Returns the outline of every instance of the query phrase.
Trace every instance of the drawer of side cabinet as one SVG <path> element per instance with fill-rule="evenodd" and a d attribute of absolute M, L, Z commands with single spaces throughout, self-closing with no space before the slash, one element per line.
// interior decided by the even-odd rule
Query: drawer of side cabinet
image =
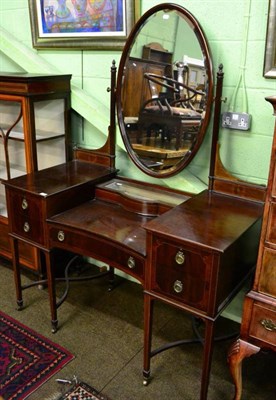
<path fill-rule="evenodd" d="M 136 278 L 140 281 L 144 281 L 144 272 L 145 258 L 141 255 L 134 252 L 126 247 L 100 236 L 92 235 L 89 233 L 67 229 L 63 226 L 59 227 L 55 226 L 55 227 L 48 225 L 50 244 L 51 249 L 55 247 L 92 257 L 106 263 L 111 266 L 119 269 Z"/>
<path fill-rule="evenodd" d="M 40 244 L 44 244 L 43 226 L 42 209 L 41 204 L 41 200 L 37 197 L 29 195 L 25 195 L 18 192 L 12 192 L 9 196 L 10 205 L 9 208 L 9 217 L 11 229 L 12 232 L 25 238 Z"/>
<path fill-rule="evenodd" d="M 259 281 L 258 291 L 273 297 L 276 297 L 276 251 L 272 249 L 268 248 L 265 248 L 263 253 L 262 264 Z"/>
<path fill-rule="evenodd" d="M 207 311 L 210 283 L 210 269 L 212 257 L 210 253 L 197 252 L 186 247 L 180 247 L 172 243 L 160 242 L 157 241 L 154 247 L 153 262 L 152 266 L 153 270 L 152 279 L 152 289 L 160 294 L 164 295 L 170 299 L 174 299 L 203 311 Z"/>
<path fill-rule="evenodd" d="M 262 305 L 255 303 L 253 309 L 249 332 L 250 336 L 258 339 L 262 341 L 271 345 L 276 345 L 276 309 L 267 308 Z"/>
<path fill-rule="evenodd" d="M 269 213 L 268 224 L 267 229 L 266 240 L 271 243 L 276 244 L 276 204 L 275 202 L 271 202 Z"/>

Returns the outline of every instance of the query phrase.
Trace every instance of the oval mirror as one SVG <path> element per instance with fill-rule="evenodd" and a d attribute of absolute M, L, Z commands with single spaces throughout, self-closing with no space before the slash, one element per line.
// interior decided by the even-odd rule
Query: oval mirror
<path fill-rule="evenodd" d="M 133 29 L 126 43 L 119 66 L 117 84 L 117 109 L 118 121 L 124 143 L 128 153 L 136 165 L 147 174 L 156 177 L 166 177 L 174 174 L 184 168 L 193 158 L 201 144 L 209 122 L 212 102 L 213 81 L 212 70 L 212 64 L 207 42 L 199 24 L 193 16 L 182 7 L 174 4 L 161 4 L 154 7 L 143 15 Z"/>

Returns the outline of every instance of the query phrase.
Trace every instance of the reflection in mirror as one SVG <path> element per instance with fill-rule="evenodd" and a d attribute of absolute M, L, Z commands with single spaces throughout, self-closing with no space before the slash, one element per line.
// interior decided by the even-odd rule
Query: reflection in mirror
<path fill-rule="evenodd" d="M 134 162 L 145 172 L 153 176 L 168 176 L 178 171 L 188 164 L 194 156 L 202 141 L 209 119 L 211 105 L 212 87 L 212 68 L 207 44 L 202 31 L 194 17 L 183 8 L 179 6 L 170 4 L 164 4 L 155 7 L 143 16 L 134 29 L 126 45 L 120 64 L 117 87 L 118 95 L 118 118 L 123 138 L 128 151 Z"/>

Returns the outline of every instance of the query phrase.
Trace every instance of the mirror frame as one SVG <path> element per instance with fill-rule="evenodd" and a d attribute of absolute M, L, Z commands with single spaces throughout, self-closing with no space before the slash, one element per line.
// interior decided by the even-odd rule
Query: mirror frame
<path fill-rule="evenodd" d="M 208 127 L 212 110 L 213 96 L 213 85 L 214 85 L 212 60 L 207 40 L 203 31 L 200 25 L 193 15 L 182 6 L 170 3 L 162 3 L 150 9 L 137 21 L 130 34 L 125 45 L 121 58 L 118 71 L 116 92 L 117 116 L 119 126 L 122 138 L 128 154 L 136 166 L 145 173 L 150 176 L 158 178 L 170 177 L 181 171 L 185 167 L 189 164 L 196 154 L 201 145 Z M 122 88 L 126 62 L 130 54 L 131 49 L 137 35 L 142 27 L 151 16 L 157 12 L 163 10 L 176 11 L 184 17 L 193 29 L 202 50 L 208 83 L 208 94 L 206 100 L 206 111 L 204 119 L 201 125 L 196 143 L 191 152 L 187 153 L 179 163 L 174 166 L 167 169 L 156 171 L 147 168 L 146 165 L 141 162 L 131 146 L 126 130 L 123 117 L 122 106 Z"/>

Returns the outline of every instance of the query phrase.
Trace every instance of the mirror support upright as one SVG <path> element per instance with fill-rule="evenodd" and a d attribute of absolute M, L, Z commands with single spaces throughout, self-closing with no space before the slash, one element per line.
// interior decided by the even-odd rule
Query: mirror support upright
<path fill-rule="evenodd" d="M 116 143 L 116 78 L 117 70 L 115 60 L 112 61 L 111 72 L 111 87 L 106 90 L 110 92 L 110 124 L 108 130 L 109 131 L 108 138 L 110 157 L 111 167 L 115 167 L 115 163 Z"/>
<path fill-rule="evenodd" d="M 213 132 L 212 136 L 211 155 L 210 163 L 209 178 L 209 190 L 212 190 L 213 188 L 215 169 L 216 160 L 218 147 L 219 133 L 220 120 L 221 110 L 222 95 L 223 83 L 224 74 L 223 70 L 223 66 L 224 65 L 220 64 L 217 74 L 216 91 L 214 101 L 215 105 L 214 109 Z"/>

